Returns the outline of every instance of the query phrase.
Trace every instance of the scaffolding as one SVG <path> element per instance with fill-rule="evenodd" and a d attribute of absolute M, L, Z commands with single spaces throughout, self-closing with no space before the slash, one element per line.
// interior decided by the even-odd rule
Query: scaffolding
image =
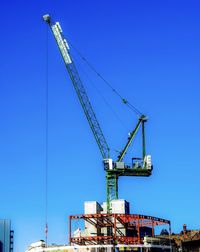
<path fill-rule="evenodd" d="M 169 235 L 171 232 L 171 225 L 169 220 L 164 219 L 150 216 L 135 214 L 83 214 L 81 215 L 77 215 L 69 216 L 69 244 L 72 245 L 74 244 L 79 245 L 100 245 L 98 244 L 106 245 L 111 244 L 115 245 L 120 244 L 125 244 L 129 245 L 134 244 L 143 244 L 144 236 L 148 236 L 155 237 L 155 226 L 168 225 L 169 229 Z M 73 221 L 83 221 L 84 223 L 88 223 L 95 228 L 96 232 L 90 233 L 84 231 L 77 234 L 73 233 L 72 227 Z M 146 233 L 143 231 L 146 230 Z"/>

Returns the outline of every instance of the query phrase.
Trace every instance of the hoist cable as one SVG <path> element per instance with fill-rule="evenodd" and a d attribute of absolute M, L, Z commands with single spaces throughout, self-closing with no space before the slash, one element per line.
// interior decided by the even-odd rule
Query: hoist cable
<path fill-rule="evenodd" d="M 120 94 L 114 87 L 113 89 L 113 86 L 102 76 L 88 60 L 83 56 L 77 48 L 73 46 L 71 42 L 69 42 L 70 46 L 74 49 L 82 60 L 86 62 L 86 63 L 91 69 L 92 70 L 96 73 L 99 78 L 102 79 L 103 82 L 117 95 L 125 105 L 126 105 L 132 110 L 139 116 L 140 116 L 144 115 L 133 105 L 127 100 L 123 97 Z"/>
<path fill-rule="evenodd" d="M 46 246 L 47 246 L 48 239 L 47 241 L 48 236 L 48 144 L 49 126 L 48 128 L 49 120 L 49 54 L 48 35 L 48 28 L 47 26 L 46 37 L 46 76 L 45 95 L 45 238 Z"/>

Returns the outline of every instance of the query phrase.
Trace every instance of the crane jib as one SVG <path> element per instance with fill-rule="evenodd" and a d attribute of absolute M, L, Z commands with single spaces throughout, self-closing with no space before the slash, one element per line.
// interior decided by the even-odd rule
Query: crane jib
<path fill-rule="evenodd" d="M 93 109 L 86 92 L 79 75 L 74 63 L 70 55 L 69 50 L 69 46 L 67 42 L 67 41 L 62 34 L 62 29 L 59 23 L 57 22 L 53 23 L 49 15 L 44 15 L 43 18 L 49 25 L 51 29 L 58 46 L 66 67 L 68 71 L 69 75 L 77 94 L 89 124 L 101 153 L 103 158 L 109 158 L 109 148 L 103 133 L 100 126 Z"/>

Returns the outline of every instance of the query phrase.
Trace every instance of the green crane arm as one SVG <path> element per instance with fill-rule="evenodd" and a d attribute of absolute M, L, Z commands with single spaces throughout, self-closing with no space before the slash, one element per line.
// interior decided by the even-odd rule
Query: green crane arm
<path fill-rule="evenodd" d="M 148 121 L 147 120 L 146 116 L 142 115 L 139 119 L 137 124 L 135 128 L 130 134 L 129 139 L 128 137 L 128 141 L 123 149 L 120 153 L 118 157 L 117 162 L 121 162 L 126 153 L 126 152 L 130 145 L 139 128 L 141 124 L 143 125 L 142 129 L 143 129 L 142 131 L 143 135 L 143 159 L 145 155 L 145 145 L 144 147 L 145 143 L 144 136 L 144 122 Z"/>
<path fill-rule="evenodd" d="M 69 75 L 77 94 L 85 114 L 90 126 L 101 153 L 104 159 L 109 158 L 109 148 L 107 143 L 97 119 L 93 109 L 86 92 L 79 75 L 74 63 L 70 55 L 69 51 L 69 47 L 67 42 L 62 33 L 62 30 L 58 22 L 54 23 L 55 22 L 52 22 L 51 18 L 48 14 L 43 16 L 44 21 L 46 21 L 50 27 L 58 46 L 66 67 Z"/>

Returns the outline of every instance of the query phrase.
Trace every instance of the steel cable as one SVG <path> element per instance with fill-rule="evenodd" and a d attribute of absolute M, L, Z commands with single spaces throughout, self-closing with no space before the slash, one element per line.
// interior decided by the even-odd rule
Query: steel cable
<path fill-rule="evenodd" d="M 71 42 L 69 42 L 70 46 L 74 49 L 79 56 L 91 69 L 92 70 L 93 70 L 100 79 L 102 79 L 103 82 L 118 96 L 125 105 L 126 105 L 132 110 L 139 116 L 141 116 L 144 114 L 140 112 L 135 106 L 131 104 L 128 100 L 121 96 L 121 94 L 114 88 L 113 87 L 97 70 L 95 68 L 80 52 Z"/>

